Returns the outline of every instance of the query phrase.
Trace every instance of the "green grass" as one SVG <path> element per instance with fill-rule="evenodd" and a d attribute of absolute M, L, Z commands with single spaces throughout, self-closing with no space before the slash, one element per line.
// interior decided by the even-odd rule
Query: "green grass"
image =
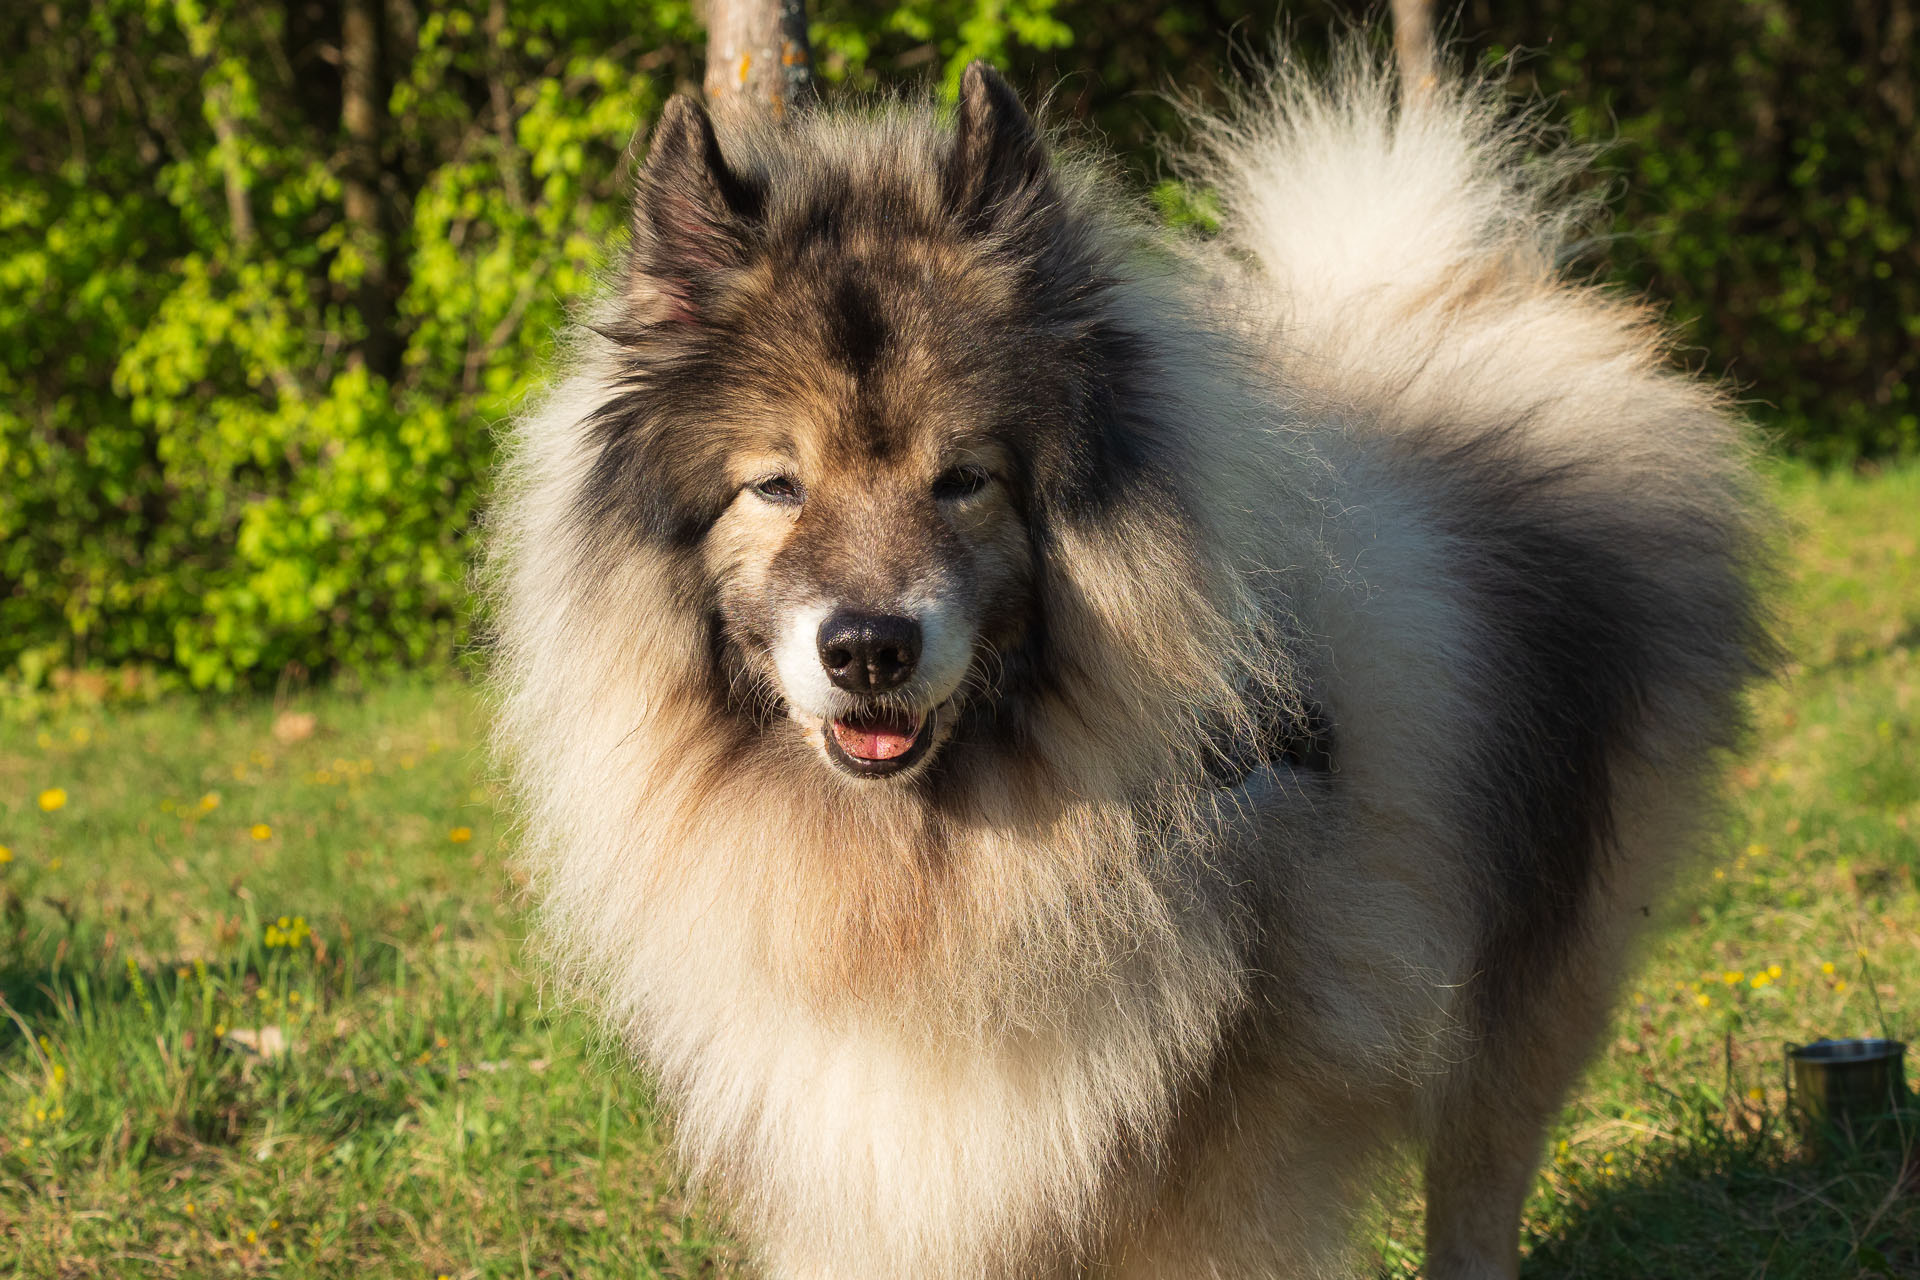
<path fill-rule="evenodd" d="M 736 1250 L 673 1178 L 645 1086 L 578 1016 L 542 1000 L 481 754 L 481 715 L 469 691 L 453 681 L 319 692 L 286 700 L 101 705 L 85 685 L 0 717 L 0 1086 L 0 1274 L 36 1276 L 712 1276 L 741 1274 Z M 1825 1034 L 1913 1034 L 1920 1001 L 1920 467 L 1864 478 L 1786 473 L 1781 486 L 1797 526 L 1782 614 L 1795 658 L 1786 680 L 1757 694 L 1754 747 L 1736 764 L 1718 862 L 1703 868 L 1654 938 L 1602 1052 L 1563 1118 L 1528 1218 L 1529 1277 L 1807 1277 L 1920 1274 L 1920 1174 L 1911 1137 L 1808 1156 L 1785 1123 L 1781 1044 Z M 1378 1271 L 1401 1276 L 1418 1268 L 1418 1198 L 1405 1178 L 1374 1231 Z M 235 1039 L 277 1028 L 291 1050 L 260 1058 Z M 286 742 L 273 729 L 286 709 L 316 718 L 311 736 Z M 40 797 L 57 788 L 66 803 L 44 812 Z"/>

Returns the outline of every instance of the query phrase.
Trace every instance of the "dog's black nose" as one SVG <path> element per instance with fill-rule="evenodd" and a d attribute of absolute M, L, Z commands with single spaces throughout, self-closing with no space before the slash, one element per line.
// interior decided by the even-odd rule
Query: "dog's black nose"
<path fill-rule="evenodd" d="M 843 610 L 828 617 L 822 625 L 817 638 L 819 657 L 832 682 L 841 688 L 860 693 L 884 692 L 902 685 L 911 677 L 920 655 L 922 641 L 921 628 L 914 619 L 892 615 L 869 615 Z"/>

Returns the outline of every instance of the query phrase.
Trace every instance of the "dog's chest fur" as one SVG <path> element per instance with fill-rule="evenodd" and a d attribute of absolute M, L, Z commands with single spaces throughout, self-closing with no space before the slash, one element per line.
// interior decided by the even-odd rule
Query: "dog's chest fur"
<path fill-rule="evenodd" d="M 679 1144 L 696 1178 L 721 1191 L 756 1237 L 768 1242 L 773 1275 L 1047 1276 L 1102 1242 L 1084 1238 L 1094 1205 L 1146 1190 L 1115 1185 L 1122 1169 L 1136 1180 L 1173 1125 L 1186 1088 L 1219 1042 L 1220 1026 L 1242 999 L 1234 967 L 1210 940 L 1198 937 L 1184 954 L 1139 955 L 1051 1011 L 1052 1025 L 987 1034 L 940 1026 L 938 1010 L 864 1007 L 827 1014 L 799 1005 L 744 965 L 727 975 L 710 965 L 697 990 L 662 991 L 645 1045 L 672 1100 Z M 734 1014 L 722 1024 L 709 1016 L 716 998 Z"/>

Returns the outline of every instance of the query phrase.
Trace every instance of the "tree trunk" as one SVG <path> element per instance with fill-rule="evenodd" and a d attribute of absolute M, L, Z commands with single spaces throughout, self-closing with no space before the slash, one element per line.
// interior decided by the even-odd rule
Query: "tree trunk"
<path fill-rule="evenodd" d="M 380 123 L 383 113 L 379 50 L 381 26 L 379 0 L 346 0 L 342 13 L 343 124 L 347 140 L 343 180 L 343 201 L 349 241 L 364 265 L 355 300 L 367 333 L 356 356 L 370 371 L 389 377 L 395 369 L 391 314 L 389 245 L 381 196 Z"/>
<path fill-rule="evenodd" d="M 1411 102 L 1426 94 L 1435 84 L 1435 41 L 1432 16 L 1432 0 L 1391 0 L 1395 52 L 1400 74 L 1403 102 Z"/>
<path fill-rule="evenodd" d="M 791 106 L 806 104 L 813 96 L 805 0 L 707 0 L 708 47 L 704 86 L 708 101 L 715 106 L 734 101 L 762 104 L 778 118 Z"/>

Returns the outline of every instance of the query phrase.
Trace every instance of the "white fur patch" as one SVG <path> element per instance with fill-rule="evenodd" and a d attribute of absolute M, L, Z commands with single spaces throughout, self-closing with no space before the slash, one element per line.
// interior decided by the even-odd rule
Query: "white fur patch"
<path fill-rule="evenodd" d="M 783 696 L 795 718 L 819 722 L 830 719 L 845 702 L 832 682 L 820 660 L 818 636 L 820 628 L 834 609 L 830 604 L 811 604 L 794 611 L 773 649 L 773 656 Z"/>
<path fill-rule="evenodd" d="M 972 627 L 963 621 L 962 614 L 947 595 L 931 593 L 906 602 L 901 612 L 919 622 L 922 630 L 922 650 L 909 694 L 917 705 L 931 707 L 943 704 L 957 692 L 971 663 L 975 637 Z"/>

